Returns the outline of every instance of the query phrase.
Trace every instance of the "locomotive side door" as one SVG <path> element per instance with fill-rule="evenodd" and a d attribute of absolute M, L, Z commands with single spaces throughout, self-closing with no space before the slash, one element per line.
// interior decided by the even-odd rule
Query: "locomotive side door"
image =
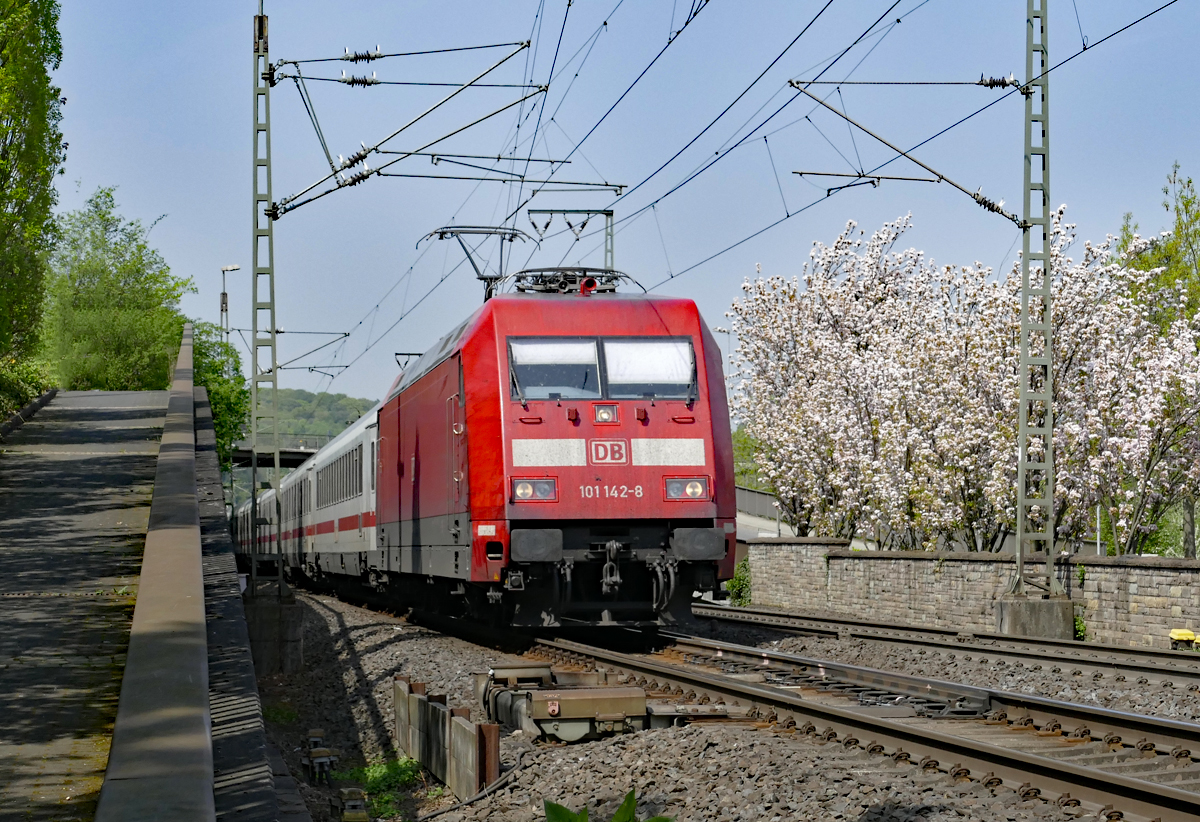
<path fill-rule="evenodd" d="M 463 368 L 460 357 L 456 357 L 458 383 L 457 391 L 446 398 L 447 430 L 447 497 L 451 512 L 463 510 L 467 498 L 466 487 L 465 409 L 464 402 Z"/>
<path fill-rule="evenodd" d="M 401 458 L 400 437 L 400 398 L 396 397 L 382 407 L 378 413 L 378 455 L 375 478 L 377 523 L 377 547 L 383 549 L 399 547 Z"/>

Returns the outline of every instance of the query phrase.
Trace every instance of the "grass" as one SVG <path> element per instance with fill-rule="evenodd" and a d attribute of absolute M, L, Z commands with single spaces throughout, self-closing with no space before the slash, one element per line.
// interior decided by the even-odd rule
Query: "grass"
<path fill-rule="evenodd" d="M 299 717 L 298 711 L 290 705 L 283 703 L 263 705 L 263 717 L 268 722 L 277 725 L 291 725 L 298 721 Z"/>
<path fill-rule="evenodd" d="M 360 784 L 367 795 L 369 811 L 373 817 L 383 817 L 394 816 L 400 812 L 401 794 L 421 782 L 421 765 L 417 760 L 405 758 L 397 760 L 383 760 L 370 763 L 366 767 L 334 772 L 333 778 L 340 781 L 350 781 Z"/>

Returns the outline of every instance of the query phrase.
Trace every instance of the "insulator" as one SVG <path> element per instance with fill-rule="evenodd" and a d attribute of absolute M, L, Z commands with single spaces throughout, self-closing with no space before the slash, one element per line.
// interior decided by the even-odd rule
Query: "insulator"
<path fill-rule="evenodd" d="M 351 53 L 347 47 L 344 55 L 339 58 L 341 60 L 355 63 L 364 62 L 369 62 L 383 57 L 379 46 L 377 45 L 376 50 L 372 52 L 355 52 Z"/>
<path fill-rule="evenodd" d="M 370 77 L 362 76 L 346 76 L 344 72 L 339 81 L 352 87 L 363 87 L 377 85 L 381 82 L 376 78 L 374 74 Z"/>
<path fill-rule="evenodd" d="M 1007 79 L 1002 77 L 997 78 L 993 77 L 986 77 L 981 74 L 981 79 L 975 84 L 988 88 L 1004 88 L 1011 85 L 1015 87 L 1019 85 L 1016 81 L 1014 76 L 1010 75 Z"/>
<path fill-rule="evenodd" d="M 341 186 L 353 186 L 367 179 L 377 172 L 368 168 L 364 168 L 363 170 L 347 177 L 341 184 Z"/>
<path fill-rule="evenodd" d="M 340 162 L 339 170 L 349 168 L 364 160 L 370 153 L 370 149 L 364 147 Z"/>

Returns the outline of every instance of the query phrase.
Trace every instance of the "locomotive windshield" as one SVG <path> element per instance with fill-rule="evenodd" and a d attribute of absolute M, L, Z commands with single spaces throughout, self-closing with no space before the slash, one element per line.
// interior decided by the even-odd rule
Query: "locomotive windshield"
<path fill-rule="evenodd" d="M 514 390 L 526 399 L 597 399 L 601 396 L 596 342 L 592 340 L 565 339 L 551 340 L 513 340 L 510 345 Z"/>
<path fill-rule="evenodd" d="M 694 373 L 692 347 L 689 341 L 667 340 L 617 340 L 605 339 L 603 343 L 608 398 L 616 399 L 638 399 L 646 397 L 665 398 L 685 398 L 689 395 Z"/>
<path fill-rule="evenodd" d="M 512 393 L 515 399 L 641 399 L 645 398 L 690 399 L 694 396 L 696 372 L 691 341 L 658 337 L 589 339 L 571 338 L 509 339 Z"/>

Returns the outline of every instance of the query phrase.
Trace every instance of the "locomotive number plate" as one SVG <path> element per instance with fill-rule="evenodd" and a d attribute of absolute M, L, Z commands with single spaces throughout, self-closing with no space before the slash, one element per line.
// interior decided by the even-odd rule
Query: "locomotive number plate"
<path fill-rule="evenodd" d="M 583 485 L 579 486 L 581 497 L 589 499 L 604 498 L 641 498 L 644 494 L 643 486 L 611 485 L 596 484 L 592 485 Z"/>

